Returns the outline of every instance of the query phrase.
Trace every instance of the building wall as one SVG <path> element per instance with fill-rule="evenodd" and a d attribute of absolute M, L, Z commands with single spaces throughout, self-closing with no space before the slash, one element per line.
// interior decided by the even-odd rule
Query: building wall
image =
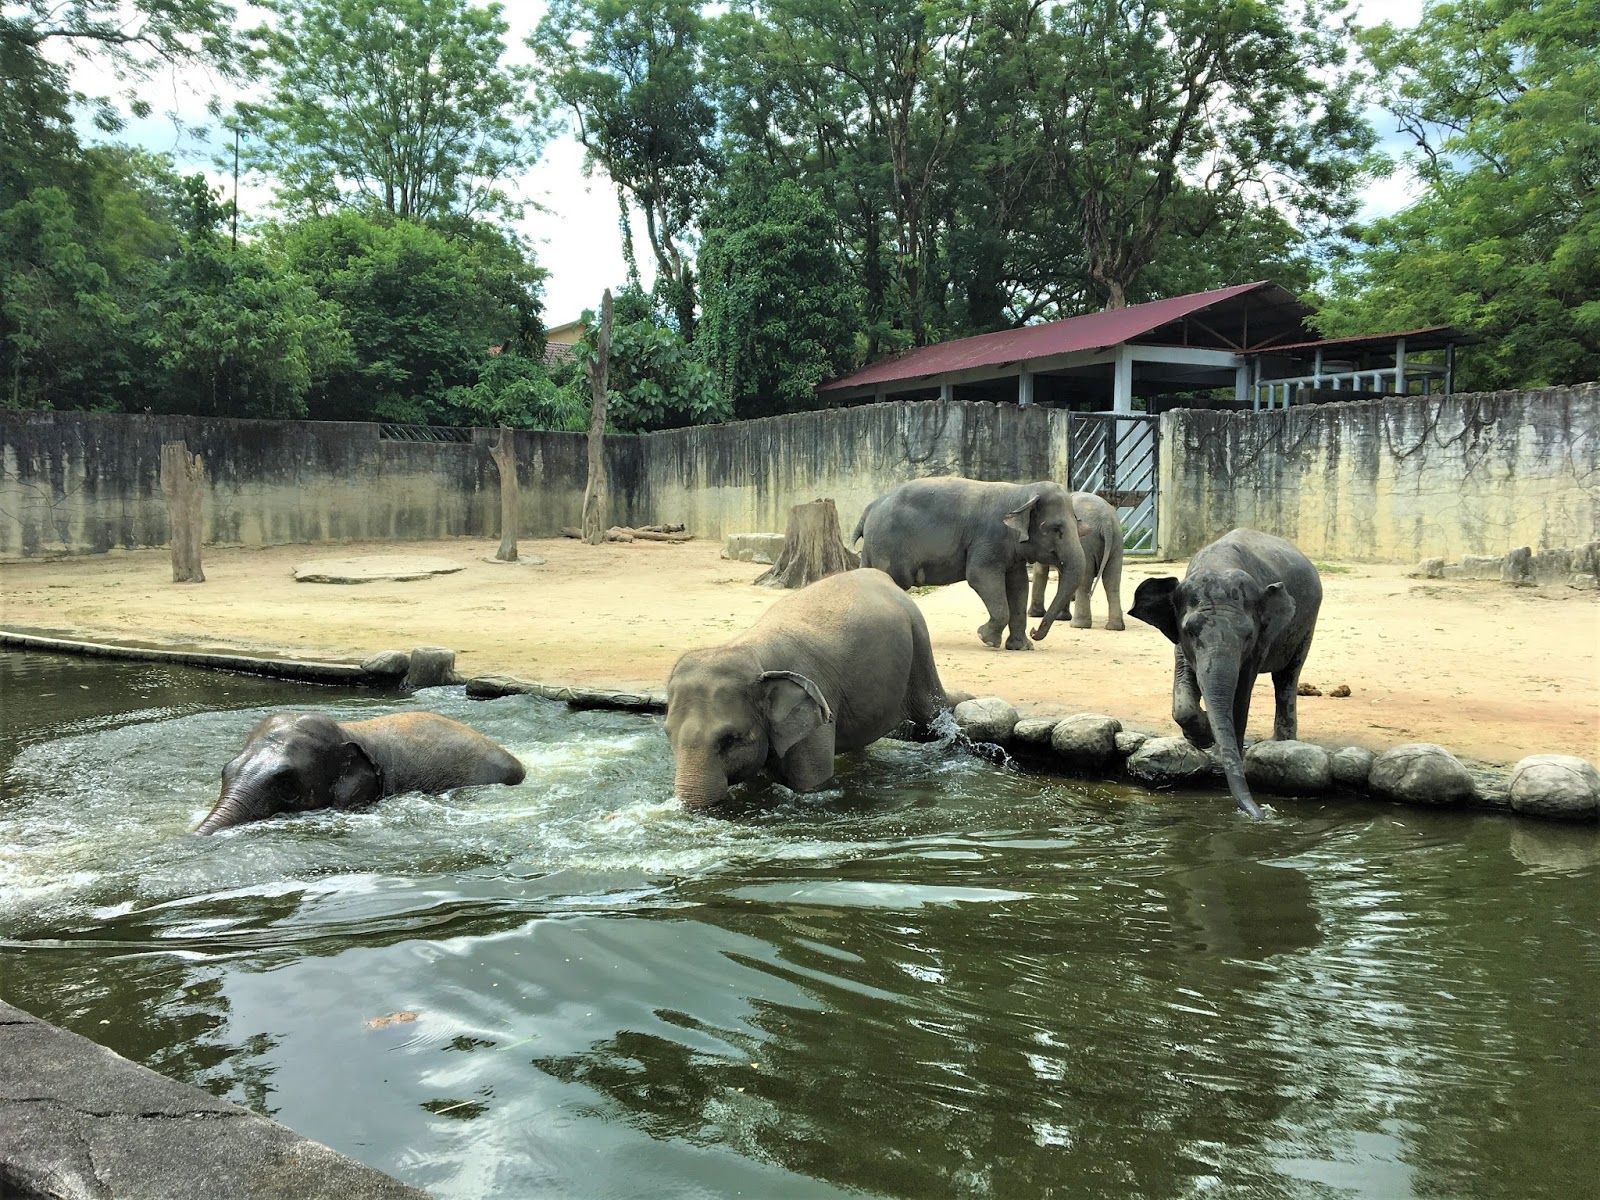
<path fill-rule="evenodd" d="M 1502 554 L 1516 546 L 1573 547 L 1600 538 L 1600 383 L 1572 387 L 1434 397 L 1401 397 L 1255 413 L 1175 411 L 1162 416 L 1162 549 L 1170 557 L 1184 557 L 1232 527 L 1252 527 L 1287 537 L 1316 559 L 1412 562 L 1428 556 L 1455 560 L 1464 554 Z"/>
<path fill-rule="evenodd" d="M 1317 558 L 1380 561 L 1577 545 L 1600 537 L 1600 384 L 1579 387 L 1440 398 L 1411 397 L 1255 414 L 1182 410 L 1162 416 L 1162 548 L 1169 556 L 1185 556 L 1230 527 L 1247 525 L 1288 536 Z M 479 431 L 474 444 L 381 441 L 371 424 L 249 421 L 138 415 L 0 412 L 0 559 L 163 546 L 168 523 L 159 483 L 159 450 L 165 441 L 185 440 L 207 466 L 206 542 L 245 545 L 498 535 L 498 477 L 487 450 L 494 431 Z M 847 535 L 868 501 L 909 477 L 955 474 L 994 480 L 1067 479 L 1067 414 L 1056 410 L 999 405 L 931 402 L 879 404 L 607 440 L 613 523 L 681 522 L 700 537 L 785 528 L 790 506 L 820 497 L 834 498 Z M 523 533 L 538 538 L 579 523 L 587 463 L 583 434 L 518 433 Z"/>

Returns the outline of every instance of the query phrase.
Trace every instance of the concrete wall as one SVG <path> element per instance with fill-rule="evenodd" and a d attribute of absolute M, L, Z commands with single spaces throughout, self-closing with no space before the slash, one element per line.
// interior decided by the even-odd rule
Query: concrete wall
<path fill-rule="evenodd" d="M 1266 413 L 1175 411 L 1162 416 L 1161 548 L 1168 557 L 1184 557 L 1234 526 L 1253 527 L 1289 538 L 1315 559 L 1413 562 L 1425 557 L 1459 558 L 1463 554 L 1503 554 L 1512 547 L 1575 547 L 1600 537 L 1600 383 L 1565 388 L 1382 400 L 1310 406 Z"/>
<path fill-rule="evenodd" d="M 1581 544 L 1600 537 L 1600 384 L 1571 388 L 1313 406 L 1261 414 L 1182 410 L 1162 416 L 1161 546 L 1168 556 L 1183 557 L 1230 527 L 1247 525 L 1288 536 L 1317 558 L 1401 561 Z M 128 415 L 0 412 L 0 558 L 163 546 L 168 523 L 159 485 L 159 447 L 165 441 L 185 439 L 207 465 L 206 541 L 234 545 L 498 535 L 498 478 L 487 451 L 494 431 L 478 431 L 472 445 L 380 441 L 372 424 L 247 421 Z M 903 401 L 607 440 L 614 523 L 683 522 L 698 536 L 785 529 L 789 507 L 821 496 L 835 499 L 847 534 L 868 501 L 909 477 L 950 474 L 993 480 L 1067 479 L 1067 413 L 1008 405 Z M 524 534 L 549 537 L 579 522 L 587 466 L 584 434 L 518 434 Z"/>

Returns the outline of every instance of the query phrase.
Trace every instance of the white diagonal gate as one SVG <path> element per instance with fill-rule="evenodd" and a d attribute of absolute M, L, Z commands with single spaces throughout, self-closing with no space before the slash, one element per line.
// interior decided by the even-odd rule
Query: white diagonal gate
<path fill-rule="evenodd" d="M 1123 525 L 1126 554 L 1155 555 L 1158 542 L 1159 416 L 1105 412 L 1070 413 L 1068 432 L 1070 490 L 1096 493 L 1116 507 Z"/>

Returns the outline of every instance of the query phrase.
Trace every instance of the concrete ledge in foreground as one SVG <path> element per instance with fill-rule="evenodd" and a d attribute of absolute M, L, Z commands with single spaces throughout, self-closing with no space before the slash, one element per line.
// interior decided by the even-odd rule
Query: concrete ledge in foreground
<path fill-rule="evenodd" d="M 17 1200 L 171 1200 L 175 1197 L 226 1197 L 230 1200 L 332 1200 L 425 1200 L 427 1194 L 298 1135 L 283 1125 L 140 1066 L 103 1047 L 0 1001 L 0 1196 Z"/>

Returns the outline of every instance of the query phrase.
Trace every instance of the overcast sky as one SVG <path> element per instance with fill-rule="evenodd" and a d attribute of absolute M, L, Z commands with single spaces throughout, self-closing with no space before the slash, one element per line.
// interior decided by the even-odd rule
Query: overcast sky
<path fill-rule="evenodd" d="M 537 260 L 549 273 L 545 290 L 545 324 L 556 325 L 576 317 L 585 307 L 597 307 L 602 289 L 619 285 L 625 277 L 615 189 L 602 171 L 584 175 L 584 151 L 568 133 L 553 137 L 541 158 L 521 181 L 520 195 L 545 210 L 530 209 L 520 228 L 533 242 Z M 228 193 L 232 185 L 229 171 L 212 166 L 213 156 L 232 150 L 228 133 L 213 127 L 209 141 L 187 135 L 184 127 L 214 125 L 204 109 L 211 96 L 220 96 L 225 109 L 243 95 L 226 89 L 222 81 L 204 72 L 167 69 L 148 80 L 139 89 L 156 114 L 130 123 L 116 138 L 175 156 L 183 170 L 203 170 Z M 1414 196 L 1413 178 L 1403 170 L 1366 188 L 1364 218 L 1396 211 Z M 1352 6 L 1361 22 L 1415 23 L 1424 0 L 1358 0 Z M 545 9 L 541 1 L 506 5 L 512 60 L 526 61 L 530 53 L 522 43 Z M 272 197 L 269 186 L 242 179 L 239 200 L 243 214 L 265 213 Z M 1393 119 L 1379 109 L 1370 114 L 1386 150 L 1395 158 L 1413 147 L 1395 134 Z M 635 254 L 647 287 L 653 280 L 653 260 L 639 221 L 635 221 Z M 89 93 L 118 91 L 116 80 L 80 69 L 77 84 Z M 84 135 L 99 136 L 84 122 Z"/>

